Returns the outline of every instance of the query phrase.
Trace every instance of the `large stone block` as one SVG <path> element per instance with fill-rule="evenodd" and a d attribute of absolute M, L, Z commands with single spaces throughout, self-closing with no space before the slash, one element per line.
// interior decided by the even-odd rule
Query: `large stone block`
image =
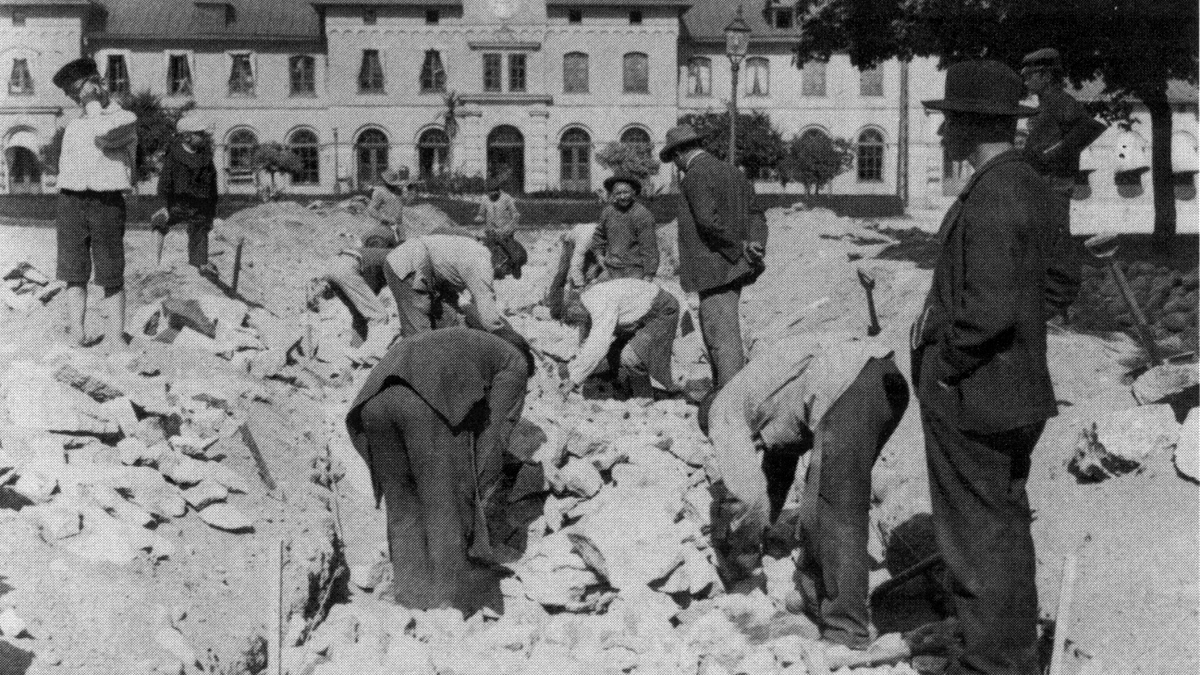
<path fill-rule="evenodd" d="M 1189 412 L 1180 430 L 1179 436 L 1174 453 L 1174 463 L 1180 474 L 1195 482 L 1200 482 L 1200 424 L 1200 417 L 1197 413 L 1198 408 L 1193 408 Z"/>

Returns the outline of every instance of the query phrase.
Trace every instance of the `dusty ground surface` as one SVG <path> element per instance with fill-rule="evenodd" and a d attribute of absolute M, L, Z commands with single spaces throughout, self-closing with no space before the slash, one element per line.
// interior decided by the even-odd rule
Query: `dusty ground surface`
<path fill-rule="evenodd" d="M 710 541 L 710 447 L 694 424 L 694 409 L 682 400 L 617 402 L 559 398 L 551 361 L 572 354 L 576 332 L 549 320 L 539 302 L 557 252 L 557 232 L 522 232 L 532 257 L 523 279 L 500 281 L 497 289 L 515 327 L 548 356 L 533 380 L 507 469 L 507 511 L 497 528 L 520 558 L 505 586 L 505 617 L 405 611 L 379 600 L 388 583 L 372 574 L 384 546 L 382 512 L 374 509 L 339 420 L 366 372 L 347 357 L 349 315 L 336 299 L 305 309 L 305 289 L 322 259 L 347 245 L 366 224 L 344 211 L 315 212 L 283 205 L 258 207 L 229 220 L 214 236 L 215 261 L 227 283 L 237 240 L 246 239 L 240 290 L 248 305 L 245 345 L 169 345 L 139 336 L 130 356 L 111 358 L 62 346 L 62 297 L 20 312 L 0 307 L 0 374 L 6 405 L 0 425 L 0 608 L 25 621 L 24 632 L 0 637 L 0 673 L 261 673 L 267 651 L 257 639 L 274 635 L 277 549 L 284 542 L 285 669 L 292 673 L 805 673 L 814 667 L 801 657 L 814 634 L 812 624 L 781 611 L 791 561 L 769 558 L 757 581 L 726 590 L 716 575 Z M 1198 491 L 1172 465 L 1172 450 L 1196 452 L 1196 438 L 1147 439 L 1139 471 L 1085 485 L 1066 469 L 1083 427 L 1136 405 L 1125 374 L 1137 350 L 1129 339 L 1052 331 L 1049 356 L 1062 413 L 1047 425 L 1030 475 L 1042 616 L 1051 619 L 1058 601 L 1063 555 L 1078 551 L 1079 568 L 1065 673 L 1167 673 L 1196 671 Z M 875 276 L 882 334 L 907 376 L 907 330 L 928 287 L 929 273 L 908 261 L 876 259 L 894 240 L 829 212 L 772 210 L 767 273 L 744 296 L 742 312 L 749 351 L 791 332 L 866 328 L 867 306 L 854 274 L 857 267 Z M 928 507 L 921 433 L 914 401 L 877 467 L 872 550 L 877 584 L 929 549 L 918 524 Z M 183 494 L 167 456 L 134 458 L 117 446 L 120 437 L 154 436 L 140 422 L 176 414 L 183 428 L 168 430 L 165 451 L 177 458 L 191 436 L 217 441 L 200 455 L 202 467 L 241 486 L 224 501 L 251 521 L 236 533 L 213 528 L 190 505 L 183 516 L 143 503 L 138 480 L 153 480 L 161 494 Z M 169 270 L 154 270 L 146 231 L 128 235 L 131 317 L 163 298 L 225 297 L 220 288 L 183 272 L 183 234 L 168 241 Z M 112 384 L 134 402 L 138 431 L 101 429 L 65 434 L 67 411 L 96 410 L 43 381 L 65 364 Z M 0 227 L 0 273 L 25 260 L 53 274 L 53 230 Z M 936 614 L 919 589 L 909 588 L 876 614 L 882 632 L 902 630 Z M 677 342 L 676 367 L 680 383 L 706 373 L 697 333 Z M 237 427 L 247 421 L 278 487 L 268 490 Z M 683 297 L 673 276 L 672 230 L 664 227 L 664 286 Z M 20 404 L 30 382 L 44 384 L 42 416 Z M 105 487 L 152 515 L 150 527 L 112 497 Z M 80 513 L 78 533 L 45 513 Z M 305 621 L 325 599 L 335 603 L 325 622 Z M 25 475 L 55 478 L 49 490 L 39 491 Z M 905 662 L 876 672 L 912 673 Z M 881 226 L 908 229 L 910 221 L 880 222 Z M 145 393 L 166 390 L 165 404 Z"/>

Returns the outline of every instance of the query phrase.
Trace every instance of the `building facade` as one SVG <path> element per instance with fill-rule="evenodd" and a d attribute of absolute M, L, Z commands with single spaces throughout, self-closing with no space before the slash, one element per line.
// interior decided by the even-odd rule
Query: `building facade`
<path fill-rule="evenodd" d="M 361 189 L 389 167 L 406 166 L 421 176 L 449 172 L 502 178 L 512 190 L 595 190 L 605 175 L 594 154 L 611 141 L 657 144 L 682 113 L 726 110 L 731 94 L 731 65 L 724 52 L 723 30 L 738 8 L 720 0 L 110 0 L 0 0 L 0 71 L 9 77 L 0 93 L 0 193 L 53 191 L 54 177 L 43 166 L 43 149 L 75 108 L 49 81 L 59 66 L 83 53 L 95 57 L 112 90 L 122 92 L 153 91 L 170 106 L 190 105 L 214 130 L 223 192 L 255 191 L 252 152 L 257 143 L 276 142 L 291 147 L 302 159 L 302 169 L 289 178 L 291 192 L 326 194 Z M 852 142 L 855 164 L 828 187 L 835 194 L 903 194 L 913 208 L 940 208 L 952 200 L 965 177 L 963 167 L 945 161 L 936 133 L 940 117 L 926 114 L 920 101 L 940 97 L 944 76 L 933 60 L 889 61 L 870 71 L 858 70 L 843 54 L 798 68 L 790 52 L 795 29 L 793 7 L 768 3 L 743 13 L 752 30 L 749 54 L 740 67 L 739 110 L 765 112 L 786 139 L 816 132 Z M 1076 209 L 1138 213 L 1150 207 L 1146 119 L 1131 130 L 1111 129 L 1086 153 Z M 1195 203 L 1197 93 L 1193 87 L 1174 87 L 1176 169 L 1181 201 Z M 755 177 L 762 192 L 799 190 L 765 175 Z M 654 180 L 661 188 L 670 185 L 669 165 Z"/>

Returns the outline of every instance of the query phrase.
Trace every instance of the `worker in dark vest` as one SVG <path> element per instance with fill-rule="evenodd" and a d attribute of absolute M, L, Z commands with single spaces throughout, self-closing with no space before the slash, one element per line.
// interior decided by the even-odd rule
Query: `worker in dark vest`
<path fill-rule="evenodd" d="M 1022 75 L 1028 92 L 1038 96 L 1038 113 L 1030 118 L 1024 152 L 1033 167 L 1048 179 L 1056 199 L 1056 236 L 1064 239 L 1070 237 L 1070 204 L 1080 163 L 1080 154 L 1105 131 L 1106 126 L 1089 115 L 1084 106 L 1064 90 L 1064 73 L 1060 54 L 1056 49 L 1044 48 L 1026 55 L 1022 62 Z M 1061 250 L 1071 254 L 1069 269 L 1072 278 L 1061 279 L 1053 275 L 1047 281 L 1061 289 L 1077 286 L 1071 279 L 1081 272 L 1078 252 L 1064 245 Z M 1072 294 L 1053 310 L 1067 319 L 1066 308 L 1074 298 Z"/>
<path fill-rule="evenodd" d="M 528 344 L 511 329 L 496 335 L 460 326 L 424 332 L 397 342 L 371 372 L 346 416 L 351 440 L 369 468 L 377 507 L 381 500 L 386 506 L 388 542 L 397 603 L 413 609 L 456 608 L 468 614 L 484 607 L 500 610 L 499 579 L 492 565 L 505 559 L 492 548 L 484 514 L 502 468 L 502 458 L 524 406 L 527 381 L 535 369 Z"/>
<path fill-rule="evenodd" d="M 599 279 L 634 278 L 650 281 L 656 276 L 659 263 L 659 250 L 654 218 L 650 211 L 635 198 L 641 194 L 641 182 L 630 176 L 616 175 L 606 179 L 603 184 L 610 196 L 610 203 L 602 212 L 593 236 L 592 248 L 601 260 L 604 269 Z"/>
<path fill-rule="evenodd" d="M 1058 414 L 1056 400 L 1047 364 L 1046 317 L 1055 287 L 1047 282 L 1050 269 L 1069 278 L 1060 268 L 1064 258 L 1054 247 L 1057 207 L 1047 179 L 1038 173 L 1014 144 L 1018 117 L 1036 114 L 1036 110 L 1018 104 L 1026 94 L 1020 76 L 997 61 L 968 61 L 949 66 L 943 99 L 923 102 L 926 107 L 946 114 L 939 132 L 949 160 L 969 162 L 975 170 L 943 221 L 939 231 L 940 249 L 926 303 L 911 332 L 913 382 L 921 406 L 934 528 L 940 552 L 947 568 L 954 611 L 963 630 L 964 650 L 952 663 L 950 673 L 1038 675 L 1036 564 L 1026 483 L 1033 451 L 1048 419 Z"/>
<path fill-rule="evenodd" d="M 798 587 L 788 600 L 788 609 L 810 615 L 831 650 L 865 650 L 871 643 L 868 601 L 868 577 L 871 566 L 868 544 L 872 468 L 910 402 L 908 387 L 885 342 L 839 333 L 818 333 L 786 337 L 758 354 L 708 403 L 702 404 L 698 417 L 701 428 L 712 440 L 722 485 L 733 503 L 720 505 L 731 525 L 727 531 L 716 534 L 724 569 L 730 581 L 753 570 L 760 562 L 765 530 L 780 516 L 791 490 L 801 490 L 798 530 L 794 539 L 803 546 L 797 572 Z"/>

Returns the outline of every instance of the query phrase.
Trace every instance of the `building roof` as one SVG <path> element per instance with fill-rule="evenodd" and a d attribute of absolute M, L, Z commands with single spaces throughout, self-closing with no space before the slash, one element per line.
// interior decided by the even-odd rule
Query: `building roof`
<path fill-rule="evenodd" d="M 688 7 L 693 5 L 693 0 L 546 0 L 547 6 L 561 6 L 585 8 L 590 7 Z"/>
<path fill-rule="evenodd" d="M 408 6 L 431 7 L 443 7 L 448 6 L 459 7 L 463 4 L 462 0 L 310 0 L 310 4 L 317 7 L 326 6 Z"/>
<path fill-rule="evenodd" d="M 198 3 L 194 0 L 98 0 L 94 3 L 100 10 L 89 36 L 97 40 L 148 39 L 170 40 L 231 39 L 253 37 L 260 40 L 289 40 L 304 39 L 319 40 L 323 37 L 318 15 L 306 0 L 211 0 Z M 237 19 L 215 31 L 203 19 L 197 4 L 230 5 Z"/>
<path fill-rule="evenodd" d="M 1169 103 L 1189 103 L 1197 106 L 1200 93 L 1196 85 L 1180 80 L 1172 80 L 1168 82 L 1167 95 Z M 1112 96 L 1104 92 L 1105 82 L 1100 78 L 1083 83 L 1080 87 L 1068 87 L 1067 91 L 1079 101 L 1100 101 L 1108 99 Z M 1130 97 L 1136 101 L 1136 97 Z"/>
<path fill-rule="evenodd" d="M 0 0 L 0 6 L 88 6 L 92 4 L 92 0 Z"/>
<path fill-rule="evenodd" d="M 695 0 L 683 16 L 684 28 L 690 39 L 697 41 L 724 40 L 724 29 L 734 18 L 738 6 L 728 0 Z M 743 3 L 743 19 L 751 30 L 751 38 L 755 40 L 786 39 L 795 40 L 799 37 L 795 29 L 778 29 L 768 22 L 765 7 L 776 6 L 780 9 L 794 9 L 794 4 L 759 0 L 751 3 Z"/>

